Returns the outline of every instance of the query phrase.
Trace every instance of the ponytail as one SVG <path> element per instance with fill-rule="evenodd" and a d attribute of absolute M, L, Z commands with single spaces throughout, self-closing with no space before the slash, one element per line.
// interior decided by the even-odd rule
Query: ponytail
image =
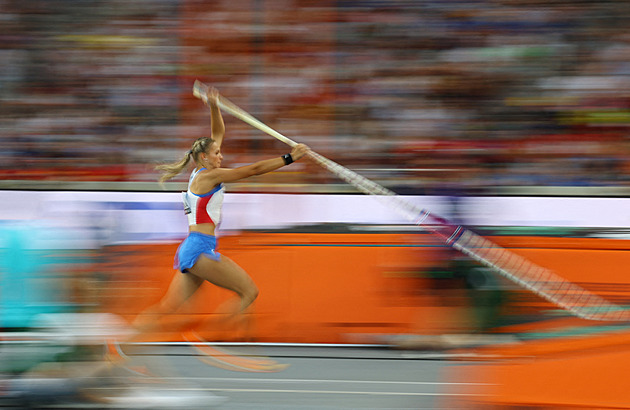
<path fill-rule="evenodd" d="M 155 167 L 155 169 L 161 172 L 162 174 L 159 179 L 159 182 L 162 183 L 173 178 L 181 173 L 186 167 L 189 163 L 192 155 L 191 151 L 188 151 L 184 157 L 180 160 L 174 163 L 162 164 Z"/>
<path fill-rule="evenodd" d="M 158 181 L 162 183 L 173 178 L 181 173 L 186 167 L 192 159 L 196 162 L 199 154 L 206 151 L 209 146 L 215 141 L 211 138 L 205 137 L 201 137 L 194 142 L 191 149 L 187 152 L 183 158 L 176 162 L 158 165 L 154 168 L 162 173 Z"/>

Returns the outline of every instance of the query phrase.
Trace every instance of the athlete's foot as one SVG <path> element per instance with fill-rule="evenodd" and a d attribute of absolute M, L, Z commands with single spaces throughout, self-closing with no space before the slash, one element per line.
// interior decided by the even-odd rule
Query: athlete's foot
<path fill-rule="evenodd" d="M 117 340 L 108 339 L 105 343 L 105 351 L 104 358 L 105 362 L 118 368 L 121 368 L 137 376 L 141 376 L 150 377 L 155 376 L 144 366 L 130 365 L 130 359 L 123 351 Z"/>
<path fill-rule="evenodd" d="M 116 365 L 123 363 L 129 360 L 128 356 L 123 352 L 118 341 L 111 339 L 105 340 L 105 346 L 104 359 L 109 362 Z"/>
<path fill-rule="evenodd" d="M 289 367 L 289 365 L 279 363 L 269 358 L 253 356 L 244 356 L 229 352 L 225 349 L 221 349 L 209 343 L 203 339 L 194 331 L 189 331 L 182 334 L 184 340 L 188 341 L 195 350 L 202 355 L 197 358 L 205 363 L 218 367 L 230 370 L 249 372 L 279 372 Z"/>

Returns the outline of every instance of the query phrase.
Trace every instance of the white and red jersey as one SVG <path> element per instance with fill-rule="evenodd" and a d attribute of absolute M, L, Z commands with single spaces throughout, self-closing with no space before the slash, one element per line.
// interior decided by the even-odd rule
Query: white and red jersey
<path fill-rule="evenodd" d="M 189 225 L 193 225 L 205 223 L 212 223 L 217 227 L 221 220 L 222 207 L 225 189 L 224 185 L 221 183 L 208 193 L 202 195 L 198 195 L 191 192 L 190 185 L 198 173 L 206 168 L 202 168 L 192 172 L 189 181 L 189 187 L 187 191 L 182 193 L 185 211 L 187 215 Z"/>

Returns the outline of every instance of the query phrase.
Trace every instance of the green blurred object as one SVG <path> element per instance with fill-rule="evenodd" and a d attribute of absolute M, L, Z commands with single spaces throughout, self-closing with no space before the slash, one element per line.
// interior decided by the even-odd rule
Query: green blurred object
<path fill-rule="evenodd" d="M 10 225 L 0 226 L 0 327 L 5 329 L 24 328 L 29 328 L 34 317 L 42 313 L 53 313 L 71 310 L 72 306 L 64 299 L 65 293 L 59 286 L 55 286 L 49 279 L 52 261 L 48 254 L 55 250 L 46 248 L 54 245 L 56 237 L 62 242 L 62 233 L 57 231 L 29 225 Z"/>

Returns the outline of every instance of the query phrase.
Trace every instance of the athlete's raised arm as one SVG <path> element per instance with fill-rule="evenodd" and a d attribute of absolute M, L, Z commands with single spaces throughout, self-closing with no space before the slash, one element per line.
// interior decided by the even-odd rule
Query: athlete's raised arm
<path fill-rule="evenodd" d="M 219 93 L 217 89 L 211 86 L 203 99 L 206 104 L 210 109 L 211 113 L 211 136 L 219 148 L 221 147 L 225 132 L 225 127 L 220 108 L 219 109 L 218 103 Z"/>

